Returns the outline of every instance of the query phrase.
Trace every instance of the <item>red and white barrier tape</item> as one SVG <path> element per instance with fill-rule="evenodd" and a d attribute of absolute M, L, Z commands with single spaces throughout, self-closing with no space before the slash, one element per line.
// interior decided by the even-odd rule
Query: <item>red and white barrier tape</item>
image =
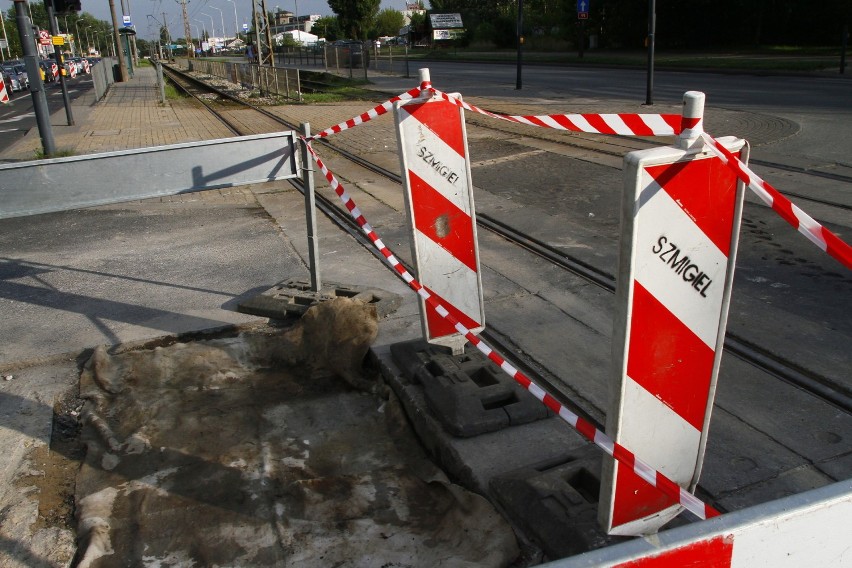
<path fill-rule="evenodd" d="M 567 409 L 543 389 L 522 373 L 475 335 L 448 312 L 436 296 L 432 294 L 411 275 L 381 240 L 342 185 L 325 165 L 306 139 L 302 138 L 314 160 L 333 189 L 362 230 L 380 252 L 394 271 L 442 317 L 448 320 L 458 331 L 484 354 L 546 406 L 598 447 L 627 467 L 631 467 L 637 475 L 694 514 L 702 520 L 719 515 L 718 511 L 703 502 L 663 474 L 641 460 L 626 448 L 615 442 L 592 424 Z"/>
<path fill-rule="evenodd" d="M 425 82 L 420 86 L 412 89 L 400 95 L 396 96 L 366 112 L 333 126 L 313 135 L 308 139 L 313 140 L 333 135 L 367 122 L 390 111 L 396 101 L 409 100 L 419 95 L 425 90 L 430 89 L 430 84 Z"/>
<path fill-rule="evenodd" d="M 467 110 L 497 119 L 539 127 L 599 134 L 653 136 L 676 135 L 695 126 L 697 119 L 671 114 L 573 114 L 551 115 L 503 115 L 486 111 L 432 87 L 430 82 L 423 82 L 421 85 L 391 99 L 358 116 L 326 129 L 310 137 L 309 140 L 326 137 L 365 123 L 388 112 L 396 101 L 407 100 L 430 93 Z M 820 248 L 848 268 L 852 269 L 852 247 L 817 222 L 749 169 L 726 149 L 702 131 L 701 135 L 714 152 L 766 203 L 790 224 Z"/>
<path fill-rule="evenodd" d="M 762 200 L 787 222 L 820 248 L 841 263 L 847 268 L 852 269 L 852 247 L 808 215 L 752 171 L 727 149 L 706 133 L 701 133 L 705 142 L 736 174 Z"/>
<path fill-rule="evenodd" d="M 540 127 L 597 134 L 650 136 L 668 136 L 680 134 L 682 128 L 682 116 L 675 114 L 570 114 L 548 115 L 505 115 L 493 113 L 479 108 L 441 91 L 431 88 L 432 92 L 445 100 L 470 111 L 497 119 Z"/>

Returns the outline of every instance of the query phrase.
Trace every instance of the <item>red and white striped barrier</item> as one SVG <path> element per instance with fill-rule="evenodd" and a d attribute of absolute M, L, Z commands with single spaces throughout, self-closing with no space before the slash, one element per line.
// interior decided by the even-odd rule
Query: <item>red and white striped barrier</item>
<path fill-rule="evenodd" d="M 393 108 L 395 102 L 409 100 L 421 94 L 424 89 L 428 89 L 429 85 L 425 83 L 419 87 L 414 88 L 400 95 L 396 96 L 366 112 L 317 133 L 307 139 L 314 140 L 330 136 L 355 127 L 365 123 L 386 113 Z"/>
<path fill-rule="evenodd" d="M 606 134 L 667 135 L 683 133 L 691 147 L 702 133 L 700 117 L 688 115 L 584 115 L 504 116 L 484 111 L 433 88 L 426 81 L 417 89 L 413 89 L 359 116 L 325 130 L 311 138 L 304 140 L 312 156 L 341 200 L 389 264 L 435 313 L 448 320 L 457 331 L 547 406 L 616 460 L 624 468 L 629 468 L 639 478 L 656 488 L 674 504 L 681 505 L 702 520 L 719 514 L 716 510 L 699 500 L 673 480 L 644 461 L 639 460 L 633 453 L 564 407 L 485 344 L 448 310 L 439 296 L 429 291 L 407 271 L 381 241 L 366 221 L 346 191 L 310 146 L 310 140 L 331 135 L 364 123 L 385 113 L 393 102 L 407 100 L 424 91 L 428 91 L 457 106 L 495 118 L 539 126 Z M 728 159 L 728 164 L 737 163 Z M 706 279 L 699 280 L 706 285 Z"/>
<path fill-rule="evenodd" d="M 6 104 L 10 104 L 10 97 L 8 92 L 6 88 L 5 81 L 0 76 L 0 103 Z"/>
<path fill-rule="evenodd" d="M 496 119 L 539 127 L 580 132 L 613 135 L 660 136 L 675 136 L 695 128 L 713 149 L 712 139 L 703 132 L 703 124 L 698 124 L 699 118 L 690 116 L 688 112 L 682 115 L 670 114 L 567 114 L 545 115 L 504 115 L 487 111 L 436 89 L 426 82 L 358 116 L 326 129 L 312 136 L 311 140 L 329 136 L 365 123 L 389 111 L 394 102 L 413 98 L 426 90 L 461 108 Z M 823 250 L 848 268 L 852 269 L 852 247 L 822 226 L 748 169 L 739 169 L 735 161 L 729 161 L 729 166 L 734 168 L 740 178 L 783 218 Z"/>
<path fill-rule="evenodd" d="M 452 316 L 437 297 L 421 285 L 404 267 L 371 227 L 349 194 L 312 148 L 308 140 L 302 138 L 315 162 L 348 211 L 390 266 L 436 313 L 450 322 L 456 330 L 511 377 L 556 414 L 606 453 L 634 471 L 638 476 L 701 519 L 706 519 L 719 515 L 718 511 L 706 504 L 675 482 L 640 459 L 628 449 L 614 441 L 591 423 L 576 415 L 512 365 Z"/>
<path fill-rule="evenodd" d="M 822 250 L 843 264 L 847 268 L 852 269 L 852 247 L 846 243 L 807 214 L 753 172 L 734 155 L 716 140 L 706 134 L 702 134 L 702 138 L 714 153 L 718 155 L 757 196 L 787 222 Z"/>
<path fill-rule="evenodd" d="M 684 487 L 695 489 L 700 474 L 724 338 L 740 223 L 743 187 L 724 163 L 699 145 L 704 94 L 687 92 L 684 107 L 696 109 L 692 127 L 684 130 L 677 145 L 632 152 L 625 156 L 625 185 L 623 194 L 621 244 L 613 344 L 614 373 L 611 405 L 607 413 L 607 431 L 616 441 L 628 447 Z M 643 482 L 630 470 L 612 462 L 605 462 L 600 499 L 600 521 L 609 534 L 630 535 L 654 533 L 682 510 L 668 497 Z M 745 148 L 744 140 L 726 139 L 723 144 L 735 152 Z"/>
<path fill-rule="evenodd" d="M 490 112 L 464 102 L 456 97 L 433 88 L 432 91 L 438 96 L 464 109 L 496 119 L 547 128 L 598 134 L 647 136 L 672 136 L 680 133 L 682 117 L 676 114 L 569 114 L 547 115 L 504 115 Z"/>
<path fill-rule="evenodd" d="M 849 522 L 852 517 L 852 479 L 728 514 L 718 518 L 662 532 L 652 536 L 607 547 L 547 564 L 551 568 L 651 568 L 674 567 L 709 568 L 842 568 L 852 566 L 852 552 Z"/>
<path fill-rule="evenodd" d="M 394 107 L 399 145 L 399 152 L 409 225 L 412 233 L 412 249 L 419 281 L 431 293 L 443 298 L 447 309 L 472 332 L 477 333 L 484 329 L 484 300 L 481 281 L 475 213 L 463 110 L 439 98 L 428 97 L 396 103 Z M 463 353 L 466 341 L 447 320 L 441 317 L 422 298 L 420 302 L 421 319 L 424 336 L 428 342 L 448 346 L 457 354 Z M 428 82 L 428 75 L 423 74 L 423 83 Z"/>

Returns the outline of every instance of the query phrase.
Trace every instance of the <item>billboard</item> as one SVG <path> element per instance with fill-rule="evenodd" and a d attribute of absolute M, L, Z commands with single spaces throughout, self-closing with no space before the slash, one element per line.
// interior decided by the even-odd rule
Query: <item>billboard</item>
<path fill-rule="evenodd" d="M 447 14 L 429 14 L 432 29 L 464 28 L 460 13 L 449 13 Z"/>

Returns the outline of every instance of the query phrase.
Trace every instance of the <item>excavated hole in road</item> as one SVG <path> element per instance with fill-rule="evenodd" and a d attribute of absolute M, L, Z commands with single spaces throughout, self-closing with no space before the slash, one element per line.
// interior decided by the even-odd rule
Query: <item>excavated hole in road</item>
<path fill-rule="evenodd" d="M 506 566 L 519 554 L 512 530 L 486 500 L 453 484 L 426 457 L 395 397 L 384 388 L 355 389 L 350 374 L 357 371 L 339 359 L 357 357 L 371 326 L 336 313 L 331 319 L 320 316 L 282 331 L 247 331 L 236 337 L 181 343 L 113 354 L 97 349 L 80 376 L 86 455 L 76 483 L 78 545 L 77 566 L 176 565 L 311 566 Z M 364 382 L 379 385 L 379 377 L 360 377 Z"/>

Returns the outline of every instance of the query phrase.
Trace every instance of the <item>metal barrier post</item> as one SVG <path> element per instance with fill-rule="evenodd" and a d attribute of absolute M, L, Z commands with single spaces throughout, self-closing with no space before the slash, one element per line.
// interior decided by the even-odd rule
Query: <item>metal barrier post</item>
<path fill-rule="evenodd" d="M 316 231 L 316 212 L 315 189 L 313 171 L 313 162 L 308 151 L 307 142 L 303 142 L 301 149 L 301 159 L 302 177 L 304 188 L 305 209 L 306 217 L 310 275 L 311 281 L 311 291 L 319 292 L 321 285 L 321 281 L 318 257 L 318 237 Z M 307 139 L 310 135 L 310 123 L 301 123 L 302 135 Z"/>
<path fill-rule="evenodd" d="M 156 63 L 157 80 L 159 88 L 160 94 L 160 100 L 161 104 L 165 104 L 166 100 L 164 81 L 162 63 L 158 60 Z"/>

